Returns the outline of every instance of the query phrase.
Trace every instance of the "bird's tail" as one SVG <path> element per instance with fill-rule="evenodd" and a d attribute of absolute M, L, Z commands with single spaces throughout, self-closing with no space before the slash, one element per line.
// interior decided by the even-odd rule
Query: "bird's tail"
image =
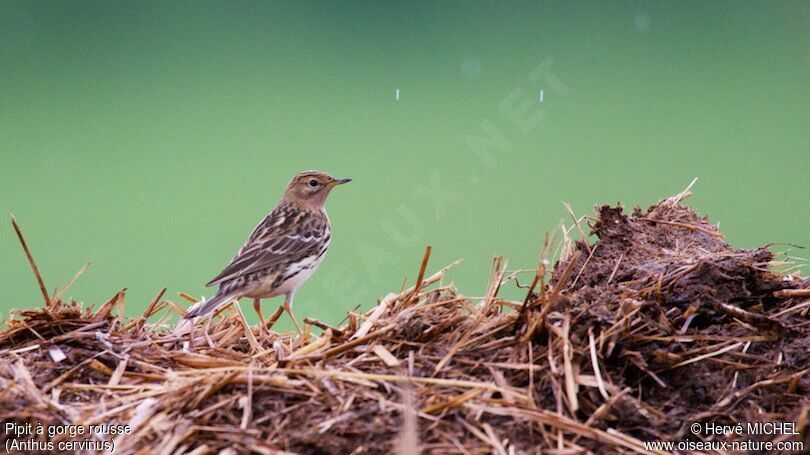
<path fill-rule="evenodd" d="M 234 296 L 230 294 L 217 293 L 209 299 L 195 303 L 188 311 L 184 317 L 179 321 L 172 334 L 179 335 L 188 332 L 192 325 L 191 319 L 207 314 L 214 311 L 222 305 L 230 301 Z"/>
<path fill-rule="evenodd" d="M 210 313 L 229 301 L 234 297 L 231 294 L 217 293 L 209 299 L 195 303 L 188 311 L 184 317 L 184 319 L 192 319 Z"/>

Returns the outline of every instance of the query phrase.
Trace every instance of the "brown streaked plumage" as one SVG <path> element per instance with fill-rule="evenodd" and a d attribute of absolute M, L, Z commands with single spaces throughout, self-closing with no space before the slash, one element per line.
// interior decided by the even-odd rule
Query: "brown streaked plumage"
<path fill-rule="evenodd" d="M 273 211 L 259 223 L 225 269 L 210 281 L 206 286 L 219 285 L 217 293 L 208 300 L 197 303 L 188 312 L 184 318 L 189 319 L 210 313 L 231 300 L 246 297 L 254 299 L 254 305 L 264 329 L 264 320 L 260 306 L 261 299 L 285 295 L 284 306 L 300 333 L 300 328 L 291 310 L 294 293 L 319 266 L 325 255 L 331 239 L 331 227 L 324 205 L 329 192 L 337 185 L 350 181 L 350 179 L 337 179 L 320 171 L 306 171 L 298 174 L 289 182 L 282 199 Z"/>

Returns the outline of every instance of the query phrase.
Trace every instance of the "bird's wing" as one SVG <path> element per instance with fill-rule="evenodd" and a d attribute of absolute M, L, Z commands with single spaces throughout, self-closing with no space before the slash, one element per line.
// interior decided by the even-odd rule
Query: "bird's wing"
<path fill-rule="evenodd" d="M 324 238 L 328 233 L 327 223 L 305 212 L 292 212 L 281 210 L 273 210 L 254 230 L 247 241 L 225 269 L 209 282 L 206 286 L 218 284 L 248 274 L 262 270 L 287 260 L 308 256 L 319 249 Z"/>

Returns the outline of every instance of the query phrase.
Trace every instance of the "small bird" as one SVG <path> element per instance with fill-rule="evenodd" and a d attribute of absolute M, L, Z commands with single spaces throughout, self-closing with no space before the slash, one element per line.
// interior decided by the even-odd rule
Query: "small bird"
<path fill-rule="evenodd" d="M 281 201 L 256 227 L 225 269 L 210 281 L 206 286 L 219 285 L 217 293 L 209 299 L 197 303 L 190 308 L 183 319 L 190 319 L 210 313 L 233 299 L 244 297 L 251 298 L 264 330 L 264 318 L 261 311 L 261 299 L 285 295 L 284 308 L 291 318 L 298 332 L 303 333 L 291 310 L 294 293 L 314 272 L 322 262 L 331 240 L 331 225 L 325 209 L 325 200 L 334 187 L 351 181 L 351 179 L 337 179 L 326 173 L 315 171 L 305 171 L 294 176 L 287 186 Z"/>

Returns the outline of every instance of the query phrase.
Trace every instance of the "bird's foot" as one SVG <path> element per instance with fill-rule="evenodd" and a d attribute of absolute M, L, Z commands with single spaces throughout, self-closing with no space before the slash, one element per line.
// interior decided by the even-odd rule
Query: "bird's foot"
<path fill-rule="evenodd" d="M 291 310 L 289 304 L 285 303 L 284 307 L 286 312 L 288 313 L 297 331 L 298 335 L 298 337 L 303 339 L 304 335 L 304 333 L 301 328 L 299 324 Z"/>

